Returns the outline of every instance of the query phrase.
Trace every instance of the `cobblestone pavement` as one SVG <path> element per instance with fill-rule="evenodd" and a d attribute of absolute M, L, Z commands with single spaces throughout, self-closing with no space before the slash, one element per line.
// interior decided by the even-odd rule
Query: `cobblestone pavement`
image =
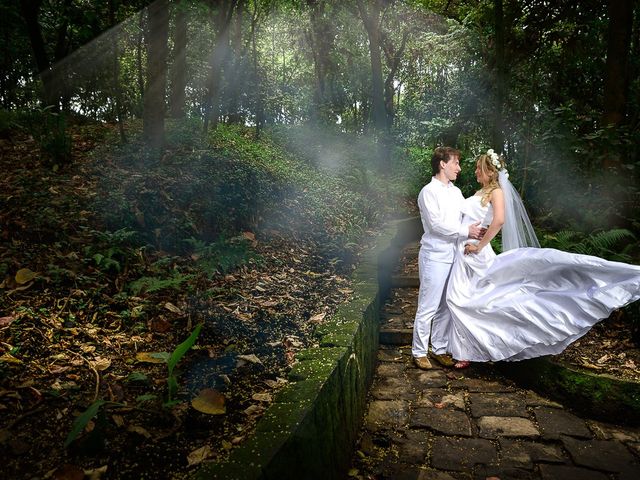
<path fill-rule="evenodd" d="M 640 478 L 640 429 L 619 425 L 613 425 L 582 418 L 571 413 L 568 409 L 529 390 L 520 389 L 497 373 L 490 364 L 473 364 L 471 368 L 462 371 L 437 367 L 428 371 L 419 370 L 411 363 L 410 334 L 417 297 L 417 287 L 394 288 L 382 314 L 381 347 L 378 354 L 379 365 L 369 397 L 369 404 L 356 454 L 346 478 L 410 480 L 492 479 L 633 480 Z M 416 276 L 411 260 L 417 249 L 411 247 L 400 284 L 411 284 L 407 277 Z"/>

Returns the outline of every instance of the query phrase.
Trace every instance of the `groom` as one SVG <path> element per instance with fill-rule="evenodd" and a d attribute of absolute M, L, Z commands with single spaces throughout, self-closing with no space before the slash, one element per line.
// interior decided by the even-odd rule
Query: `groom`
<path fill-rule="evenodd" d="M 447 282 L 452 266 L 456 244 L 459 238 L 480 239 L 484 233 L 478 222 L 467 227 L 461 225 L 461 210 L 464 199 L 460 189 L 452 184 L 461 170 L 460 163 L 460 151 L 449 147 L 437 147 L 434 152 L 431 161 L 433 177 L 430 183 L 423 187 L 417 198 L 424 232 L 419 253 L 419 271 L 420 283 L 417 310 L 414 323 L 412 352 L 415 364 L 421 369 L 426 370 L 432 368 L 428 355 L 430 338 L 432 347 L 432 357 L 445 366 L 453 366 L 453 360 L 446 353 L 448 341 L 447 336 L 448 318 L 444 296 Z"/>

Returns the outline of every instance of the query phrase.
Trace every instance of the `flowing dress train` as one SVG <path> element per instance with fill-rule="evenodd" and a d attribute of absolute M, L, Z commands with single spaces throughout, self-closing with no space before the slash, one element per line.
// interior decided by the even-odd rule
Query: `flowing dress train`
<path fill-rule="evenodd" d="M 512 361 L 560 353 L 570 344 L 588 332 L 593 325 L 610 315 L 613 310 L 640 299 L 640 266 L 609 261 L 593 256 L 574 254 L 546 248 L 519 248 L 496 255 L 489 244 L 477 254 L 464 255 L 464 245 L 469 242 L 460 239 L 447 289 L 446 298 L 449 313 L 449 350 L 453 357 L 460 360 L 481 361 Z M 463 223 L 470 224 L 479 221 L 484 225 L 490 225 L 493 212 L 490 204 L 482 207 L 480 195 L 466 198 L 463 208 Z"/>

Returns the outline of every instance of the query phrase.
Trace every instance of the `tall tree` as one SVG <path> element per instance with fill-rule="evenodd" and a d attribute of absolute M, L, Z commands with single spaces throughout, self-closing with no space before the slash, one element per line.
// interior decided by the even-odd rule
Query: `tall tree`
<path fill-rule="evenodd" d="M 631 44 L 633 17 L 634 0 L 608 0 L 608 7 L 609 22 L 608 31 L 607 55 L 604 79 L 604 100 L 603 123 L 608 124 L 618 125 L 624 122 L 627 100 L 627 89 L 629 82 L 629 57 Z"/>
<path fill-rule="evenodd" d="M 219 120 L 220 104 L 219 97 L 221 88 L 222 72 L 223 65 L 229 50 L 230 27 L 235 7 L 239 0 L 210 0 L 212 19 L 214 25 L 215 35 L 215 43 L 213 51 L 209 58 L 207 81 L 206 82 L 204 103 L 204 132 L 208 131 L 210 122 L 214 128 Z"/>
<path fill-rule="evenodd" d="M 502 152 L 504 143 L 504 107 L 507 96 L 507 71 L 505 57 L 505 20 L 503 4 L 503 0 L 494 0 L 495 55 L 495 88 L 494 111 L 494 117 L 492 127 L 492 144 L 497 151 Z"/>
<path fill-rule="evenodd" d="M 143 113 L 143 135 L 147 144 L 153 148 L 162 147 L 164 143 L 165 129 L 165 99 L 167 68 L 167 53 L 169 17 L 168 0 L 157 0 L 148 6 L 149 28 L 147 63 L 147 81 L 144 98 Z"/>
<path fill-rule="evenodd" d="M 185 94 L 187 83 L 187 46 L 188 42 L 187 31 L 187 19 L 186 2 L 177 0 L 175 10 L 175 22 L 173 40 L 173 56 L 171 80 L 170 107 L 170 116 L 173 118 L 184 118 L 185 114 Z"/>
<path fill-rule="evenodd" d="M 113 43 L 111 49 L 113 68 L 113 74 L 114 106 L 117 121 L 121 140 L 124 144 L 126 141 L 126 136 L 124 128 L 122 101 L 122 90 L 120 82 L 119 36 L 117 36 L 113 39 Z M 108 4 L 110 25 L 116 25 L 116 20 L 117 0 L 109 0 Z"/>
<path fill-rule="evenodd" d="M 381 51 L 381 30 L 380 21 L 383 0 L 372 0 L 367 7 L 365 0 L 357 0 L 357 6 L 366 31 L 368 36 L 371 67 L 371 88 L 372 118 L 375 129 L 381 133 L 385 131 L 387 126 L 386 116 L 384 102 L 384 90 Z"/>
<path fill-rule="evenodd" d="M 405 26 L 402 30 L 402 37 L 399 46 L 395 46 L 389 35 L 382 33 L 382 46 L 385 56 L 387 67 L 387 74 L 384 81 L 384 102 L 386 117 L 386 126 L 387 130 L 391 129 L 394 123 L 395 113 L 394 101 L 396 88 L 395 84 L 397 75 L 406 47 L 408 39 L 412 32 L 411 27 Z"/>
<path fill-rule="evenodd" d="M 57 110 L 60 100 L 60 94 L 57 90 L 55 83 L 54 73 L 51 68 L 51 63 L 50 58 L 47 52 L 45 41 L 39 21 L 40 12 L 42 4 L 42 0 L 20 0 L 21 13 L 25 23 L 27 32 L 31 45 L 36 66 L 36 71 L 41 77 L 43 92 L 42 97 L 42 101 L 45 106 L 53 105 Z M 58 39 L 64 39 L 66 28 L 66 23 L 62 23 L 58 31 Z M 57 47 L 55 51 L 60 51 L 61 47 Z"/>
<path fill-rule="evenodd" d="M 331 22 L 327 15 L 327 0 L 306 0 L 306 4 L 309 9 L 310 23 L 306 33 L 306 38 L 312 53 L 315 78 L 313 97 L 310 114 L 311 121 L 315 123 L 324 120 L 328 119 L 331 102 L 331 93 L 330 76 L 334 68 L 331 57 L 335 37 Z"/>

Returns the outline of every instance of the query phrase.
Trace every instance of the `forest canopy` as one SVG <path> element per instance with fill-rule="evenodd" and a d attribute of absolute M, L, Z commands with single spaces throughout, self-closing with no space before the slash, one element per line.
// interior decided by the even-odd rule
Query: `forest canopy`
<path fill-rule="evenodd" d="M 260 131 L 276 128 L 297 128 L 303 146 L 305 136 L 352 135 L 376 144 L 375 171 L 381 175 L 393 173 L 406 158 L 421 168 L 419 183 L 429 176 L 427 157 L 434 146 L 445 143 L 462 149 L 468 160 L 490 147 L 507 155 L 515 185 L 521 190 L 541 225 L 556 228 L 568 222 L 574 229 L 587 231 L 618 226 L 638 231 L 638 203 L 639 43 L 638 12 L 634 1 L 547 1 L 329 0 L 181 0 L 88 2 L 77 0 L 27 0 L 1 3 L 3 48 L 0 90 L 3 129 L 29 110 L 61 115 L 48 123 L 48 133 L 39 132 L 54 163 L 69 161 L 69 145 L 64 140 L 64 122 L 79 119 L 119 124 L 121 140 L 127 141 L 127 122 L 142 119 L 143 136 L 149 145 L 161 148 L 165 143 L 165 118 L 198 120 L 203 133 L 221 124 L 238 124 Z M 462 180 L 463 189 L 472 189 L 470 172 Z"/>

